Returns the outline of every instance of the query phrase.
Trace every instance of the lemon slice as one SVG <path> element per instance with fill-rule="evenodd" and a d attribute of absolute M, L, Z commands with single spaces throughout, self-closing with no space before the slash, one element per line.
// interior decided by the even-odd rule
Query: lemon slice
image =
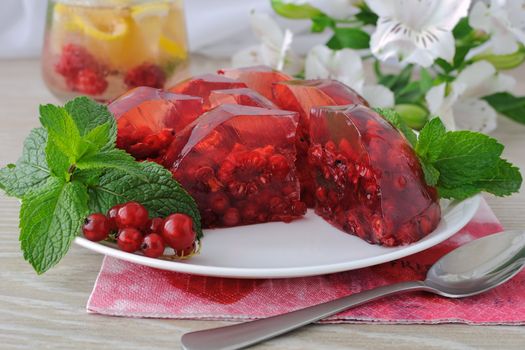
<path fill-rule="evenodd" d="M 160 48 L 171 56 L 175 58 L 182 59 L 180 60 L 186 59 L 187 53 L 186 51 L 181 45 L 174 41 L 168 38 L 164 35 L 161 35 L 159 39 L 159 44 Z"/>
<path fill-rule="evenodd" d="M 103 41 L 111 41 L 119 39 L 123 37 L 128 33 L 129 25 L 128 21 L 124 18 L 114 17 L 106 21 L 97 23 L 89 19 L 77 15 L 74 17 L 73 22 L 79 30 L 81 30 L 86 35 L 92 38 Z"/>
<path fill-rule="evenodd" d="M 139 21 L 143 20 L 144 18 L 153 17 L 163 17 L 168 15 L 170 8 L 170 4 L 163 2 L 158 2 L 156 3 L 148 3 L 137 5 L 131 7 L 131 15 L 134 20 Z"/>

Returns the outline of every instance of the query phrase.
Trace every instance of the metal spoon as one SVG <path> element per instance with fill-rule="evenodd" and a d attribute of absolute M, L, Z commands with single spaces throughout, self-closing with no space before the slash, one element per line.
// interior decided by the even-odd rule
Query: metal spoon
<path fill-rule="evenodd" d="M 243 348 L 274 337 L 358 305 L 387 296 L 393 295 L 410 291 L 425 291 L 451 298 L 459 298 L 471 296 L 485 292 L 507 281 L 518 273 L 525 264 L 525 231 L 508 231 L 482 238 L 468 243 L 445 255 L 430 268 L 424 281 L 416 281 L 404 282 L 380 287 L 317 305 L 287 313 L 267 318 L 239 324 L 184 334 L 181 340 L 184 350 L 230 350 Z"/>

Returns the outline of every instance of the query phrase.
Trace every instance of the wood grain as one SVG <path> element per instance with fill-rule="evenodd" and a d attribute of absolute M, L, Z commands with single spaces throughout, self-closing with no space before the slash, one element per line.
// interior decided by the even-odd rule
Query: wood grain
<path fill-rule="evenodd" d="M 42 276 L 37 276 L 21 256 L 18 240 L 18 213 L 19 205 L 16 200 L 0 195 L 0 235 L 1 239 L 0 262 L 0 349 L 134 349 L 138 348 L 155 349 L 170 349 L 179 348 L 179 337 L 185 332 L 226 324 L 222 322 L 142 319 L 108 317 L 86 313 L 85 306 L 99 269 L 102 256 L 75 246 L 58 266 Z M 427 325 L 317 325 L 309 326 L 290 334 L 259 345 L 255 349 L 379 349 L 383 348 L 394 349 L 521 349 L 525 348 L 525 328 L 501 326 Z M 38 104 L 58 102 L 46 89 L 40 77 L 40 68 L 37 60 L 0 61 L 0 166 L 15 161 L 22 150 L 22 141 L 32 127 L 38 126 Z M 510 160 L 525 170 L 525 127 L 503 119 L 494 135 L 507 146 L 505 153 Z M 525 196 L 523 192 L 510 198 L 486 198 L 506 228 L 521 229 L 525 227 Z M 192 67 L 194 72 L 210 71 L 221 64 L 197 57 Z M 520 91 L 524 92 L 525 86 L 520 85 Z"/>

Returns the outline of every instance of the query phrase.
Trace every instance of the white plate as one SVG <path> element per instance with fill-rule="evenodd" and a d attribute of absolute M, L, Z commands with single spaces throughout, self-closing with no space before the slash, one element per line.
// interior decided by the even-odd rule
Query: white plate
<path fill-rule="evenodd" d="M 390 248 L 369 244 L 358 238 L 338 230 L 310 211 L 303 219 L 288 223 L 270 223 L 222 229 L 205 230 L 201 254 L 185 261 L 172 261 L 150 258 L 137 254 L 126 253 L 109 245 L 92 242 L 82 237 L 77 237 L 75 242 L 84 247 L 103 254 L 128 261 L 161 269 L 201 275 L 242 278 L 277 278 L 309 276 L 339 272 L 375 265 L 407 256 L 429 248 L 447 239 L 467 224 L 474 215 L 479 205 L 480 197 L 476 196 L 460 202 L 454 202 L 443 209 L 442 220 L 434 232 L 418 242 L 405 246 Z"/>

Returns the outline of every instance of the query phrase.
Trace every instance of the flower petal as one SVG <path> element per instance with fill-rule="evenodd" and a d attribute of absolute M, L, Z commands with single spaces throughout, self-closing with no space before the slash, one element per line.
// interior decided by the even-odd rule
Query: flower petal
<path fill-rule="evenodd" d="M 370 45 L 372 53 L 377 57 L 383 61 L 393 58 L 402 58 L 404 62 L 412 63 L 416 63 L 424 67 L 430 66 L 436 58 L 440 57 L 446 60 L 452 60 L 455 51 L 454 40 L 451 32 L 446 31 L 436 28 L 427 28 L 421 31 L 415 31 L 400 22 L 391 21 L 382 21 L 380 18 L 376 29 L 371 38 Z"/>
<path fill-rule="evenodd" d="M 493 65 L 486 61 L 479 61 L 467 67 L 458 75 L 453 85 L 460 84 L 465 86 L 465 90 L 461 92 L 461 99 L 478 98 L 498 92 L 508 91 L 512 89 L 516 82 L 513 77 L 503 74 L 497 74 L 496 70 Z"/>
<path fill-rule="evenodd" d="M 348 49 L 344 49 L 336 51 L 331 50 L 323 45 L 317 45 L 311 49 L 307 56 L 305 66 L 305 75 L 306 79 L 312 79 L 325 78 L 336 79 L 351 87 L 360 93 L 364 83 L 364 78 L 362 62 L 360 57 L 354 50 Z"/>
<path fill-rule="evenodd" d="M 367 100 L 372 107 L 393 107 L 395 103 L 394 99 L 394 95 L 392 91 L 383 85 L 378 84 L 376 85 L 364 85 L 362 92 L 363 97 Z"/>
<path fill-rule="evenodd" d="M 447 97 L 445 96 L 446 88 L 446 83 L 443 83 L 430 89 L 427 93 L 425 97 L 428 106 L 432 116 L 436 117 L 440 117 L 447 129 L 452 130 L 456 129 L 453 112 L 452 106 L 457 100 L 459 95 L 457 91 L 452 90 Z"/>
<path fill-rule="evenodd" d="M 336 19 L 346 19 L 358 13 L 359 9 L 356 5 L 361 1 L 355 0 L 311 0 L 307 2 L 329 16 Z"/>
<path fill-rule="evenodd" d="M 252 12 L 250 18 L 252 29 L 257 38 L 264 44 L 272 47 L 279 51 L 282 44 L 284 37 L 284 33 L 275 20 L 266 13 Z"/>
<path fill-rule="evenodd" d="M 242 67 L 258 65 L 269 65 L 270 63 L 263 58 L 262 51 L 263 45 L 254 45 L 241 50 L 234 54 L 231 59 L 231 63 L 233 67 Z"/>
<path fill-rule="evenodd" d="M 464 129 L 484 133 L 488 133 L 494 130 L 497 126 L 497 113 L 486 101 L 478 99 L 469 99 L 464 101 L 460 101 L 454 105 L 453 112 L 458 129 Z"/>

